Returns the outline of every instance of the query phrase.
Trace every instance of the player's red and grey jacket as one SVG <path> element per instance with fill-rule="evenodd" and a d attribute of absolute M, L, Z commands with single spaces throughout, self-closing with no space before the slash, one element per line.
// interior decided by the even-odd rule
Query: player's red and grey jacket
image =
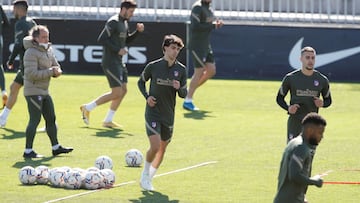
<path fill-rule="evenodd" d="M 51 46 L 47 49 L 46 49 L 33 40 L 31 36 L 24 37 L 24 46 L 26 50 L 24 56 L 24 96 L 43 95 L 49 95 L 48 87 L 49 89 L 50 80 L 54 73 L 52 69 L 54 67 L 58 67 L 60 66 L 54 55 L 53 50 Z"/>
<path fill-rule="evenodd" d="M 130 34 L 129 31 L 128 24 L 127 20 L 119 15 L 114 15 L 107 21 L 104 28 L 100 34 L 98 38 L 98 42 L 99 42 L 103 45 L 103 49 L 102 64 L 104 68 L 109 68 L 121 66 L 123 65 L 122 56 L 118 55 L 118 52 L 134 39 L 138 34 L 137 30 Z"/>
<path fill-rule="evenodd" d="M 147 99 L 150 95 L 156 98 L 156 103 L 155 107 L 150 107 L 147 103 L 146 108 L 145 116 L 152 119 L 166 123 L 173 126 L 174 120 L 174 111 L 176 103 L 176 93 L 180 98 L 185 98 L 187 94 L 187 76 L 186 69 L 184 65 L 177 61 L 170 67 L 168 66 L 168 62 L 163 58 L 156 60 L 151 62 L 147 64 L 142 73 L 139 79 L 138 83 L 138 87 L 143 96 Z M 176 90 L 173 86 L 173 80 L 176 80 L 180 82 L 180 89 Z M 149 93 L 146 89 L 145 82 L 151 79 Z"/>
<path fill-rule="evenodd" d="M 8 61 L 10 65 L 12 65 L 17 55 L 19 55 L 20 63 L 20 70 L 22 71 L 24 70 L 23 61 L 23 60 L 25 49 L 23 45 L 23 41 L 24 37 L 28 36 L 29 32 L 30 29 L 36 25 L 36 22 L 31 18 L 26 16 L 22 16 L 15 24 L 15 30 L 14 43 L 14 47 Z"/>

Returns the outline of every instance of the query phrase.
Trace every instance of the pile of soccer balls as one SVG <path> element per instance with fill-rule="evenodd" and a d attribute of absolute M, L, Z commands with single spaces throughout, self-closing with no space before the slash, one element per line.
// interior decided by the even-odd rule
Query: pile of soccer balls
<path fill-rule="evenodd" d="M 51 186 L 72 189 L 78 189 L 83 188 L 91 190 L 103 188 L 110 188 L 114 186 L 115 180 L 115 174 L 112 169 L 113 167 L 113 163 L 111 158 L 107 156 L 99 156 L 95 161 L 95 166 L 91 167 L 87 169 L 75 168 L 71 168 L 66 166 L 62 167 L 57 167 L 50 169 L 49 167 L 41 165 L 35 168 L 31 166 L 26 166 L 20 169 L 19 174 L 19 179 L 21 183 L 26 185 L 33 184 L 44 184 L 46 185 L 50 183 Z M 126 164 L 131 167 L 137 167 L 141 165 L 143 157 L 140 151 L 135 149 L 131 149 L 126 153 L 125 158 Z"/>

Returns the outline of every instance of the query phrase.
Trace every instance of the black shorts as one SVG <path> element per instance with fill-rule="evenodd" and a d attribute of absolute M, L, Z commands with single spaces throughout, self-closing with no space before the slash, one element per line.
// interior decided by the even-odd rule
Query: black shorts
<path fill-rule="evenodd" d="M 201 68 L 205 67 L 205 64 L 208 63 L 215 63 L 214 56 L 213 52 L 210 46 L 208 47 L 203 49 L 197 48 L 193 48 L 195 49 L 190 50 L 190 52 L 192 59 L 194 67 L 195 68 Z"/>
<path fill-rule="evenodd" d="M 128 81 L 128 72 L 126 67 L 121 65 L 121 66 L 114 67 L 108 68 L 103 67 L 104 74 L 106 75 L 110 88 L 119 87 L 121 87 L 123 83 L 127 83 Z"/>
<path fill-rule="evenodd" d="M 148 136 L 155 135 L 160 135 L 162 141 L 170 141 L 172 137 L 173 131 L 173 125 L 171 126 L 166 125 L 163 123 L 156 121 L 146 121 L 146 131 Z"/>
<path fill-rule="evenodd" d="M 18 70 L 15 78 L 14 81 L 15 82 L 21 85 L 22 87 L 24 84 L 23 72 L 20 70 Z"/>

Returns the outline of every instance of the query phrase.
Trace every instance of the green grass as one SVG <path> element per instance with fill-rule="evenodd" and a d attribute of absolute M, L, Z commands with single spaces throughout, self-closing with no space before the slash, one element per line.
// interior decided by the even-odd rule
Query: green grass
<path fill-rule="evenodd" d="M 51 92 L 55 103 L 60 143 L 66 146 L 72 146 L 76 149 L 70 154 L 52 158 L 50 144 L 47 134 L 39 133 L 35 138 L 34 149 L 47 157 L 39 160 L 26 161 L 22 158 L 25 142 L 25 130 L 28 119 L 26 104 L 22 91 L 8 121 L 5 129 L 0 129 L 0 147 L 1 151 L 0 176 L 0 194 L 1 202 L 42 202 L 85 192 L 88 190 L 70 190 L 39 185 L 31 186 L 21 185 L 18 179 L 18 172 L 21 167 L 28 165 L 35 166 L 47 164 L 50 168 L 64 166 L 87 168 L 93 165 L 97 156 L 108 155 L 113 159 L 116 176 L 116 184 L 135 180 L 136 183 L 126 185 L 65 200 L 61 202 L 212 202 L 272 202 L 276 190 L 278 170 L 285 143 L 285 136 L 287 115 L 274 101 L 280 82 L 254 81 L 212 80 L 199 90 L 196 95 L 196 103 L 203 111 L 196 113 L 190 113 L 182 109 L 180 98 L 176 110 L 176 115 L 174 136 L 158 174 L 164 173 L 210 161 L 217 161 L 217 163 L 161 177 L 155 178 L 153 184 L 157 191 L 153 193 L 142 192 L 137 182 L 142 169 L 125 167 L 124 154 L 131 148 L 136 148 L 145 153 L 148 147 L 148 142 L 144 128 L 144 108 L 145 102 L 138 90 L 135 77 L 129 78 L 128 93 L 114 119 L 125 126 L 123 130 L 111 130 L 100 127 L 109 105 L 98 106 L 91 114 L 90 127 L 85 127 L 80 116 L 79 106 L 93 99 L 108 90 L 107 82 L 104 76 L 82 76 L 64 75 L 57 79 L 52 79 Z M 360 84 L 332 83 L 333 105 L 327 109 L 321 109 L 321 113 L 328 121 L 324 139 L 318 148 L 313 165 L 313 173 L 319 173 L 329 170 L 335 170 L 324 180 L 333 181 L 360 181 L 359 171 L 349 171 L 348 169 L 360 170 L 359 110 L 360 92 Z M 320 203 L 339 202 L 357 202 L 360 195 L 360 185 L 324 185 L 323 188 L 309 187 L 307 198 L 312 202 Z M 7 73 L 7 87 L 15 76 Z M 43 120 L 39 127 L 44 125 Z"/>

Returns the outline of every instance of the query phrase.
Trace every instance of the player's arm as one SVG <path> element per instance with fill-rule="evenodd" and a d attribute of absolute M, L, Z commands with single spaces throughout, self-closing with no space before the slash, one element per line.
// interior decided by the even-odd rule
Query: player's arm
<path fill-rule="evenodd" d="M 127 44 L 132 42 L 139 34 L 140 33 L 144 31 L 144 24 L 142 23 L 137 23 L 136 26 L 136 30 L 134 32 L 130 33 L 128 31 L 128 37 L 127 35 L 126 42 Z"/>
<path fill-rule="evenodd" d="M 38 65 L 38 57 L 29 49 L 25 52 L 24 57 L 24 75 L 25 75 L 31 80 L 40 80 L 50 78 L 52 75 L 53 77 L 54 71 L 51 69 L 53 68 L 44 69 L 40 69 Z"/>
<path fill-rule="evenodd" d="M 110 21 L 106 23 L 104 28 L 100 34 L 97 40 L 100 43 L 104 46 L 108 47 L 113 51 L 117 53 L 119 52 L 122 47 L 117 46 L 111 39 L 111 37 L 116 29 L 116 22 L 114 21 Z"/>
<path fill-rule="evenodd" d="M 16 23 L 15 28 L 14 45 L 13 50 L 10 56 L 9 57 L 8 64 L 11 65 L 13 64 L 16 57 L 21 51 L 23 48 L 23 41 L 24 37 L 28 35 L 28 32 L 27 27 L 25 23 Z"/>
<path fill-rule="evenodd" d="M 323 182 L 322 179 L 313 179 L 303 174 L 302 170 L 305 162 L 309 155 L 306 153 L 302 147 L 297 147 L 291 157 L 290 156 L 288 171 L 288 176 L 290 181 L 293 181 L 301 185 L 316 185 L 317 187 L 321 187 Z"/>
<path fill-rule="evenodd" d="M 151 75 L 150 72 L 151 66 L 148 64 L 144 69 L 140 76 L 140 77 L 137 84 L 138 84 L 138 87 L 141 93 L 144 97 L 146 100 L 149 96 L 149 94 L 147 90 L 146 89 L 146 82 L 150 79 Z"/>
<path fill-rule="evenodd" d="M 210 31 L 216 28 L 216 25 L 211 22 L 201 22 L 201 20 L 202 10 L 200 6 L 196 6 L 192 9 L 191 13 L 190 22 L 191 20 L 192 27 L 194 31 Z"/>
<path fill-rule="evenodd" d="M 284 78 L 281 85 L 276 98 L 276 101 L 279 106 L 285 110 L 288 111 L 289 105 L 286 103 L 285 98 L 290 88 L 289 87 L 289 81 L 288 77 L 284 77 Z"/>
<path fill-rule="evenodd" d="M 184 73 L 182 75 L 180 83 L 180 88 L 178 90 L 178 96 L 182 98 L 185 98 L 187 94 L 187 76 L 186 71 L 184 71 Z M 185 68 L 183 69 L 185 70 Z"/>
<path fill-rule="evenodd" d="M 323 106 L 324 108 L 329 107 L 332 103 L 332 99 L 330 89 L 329 81 L 327 79 L 327 84 L 326 88 L 323 89 L 321 93 L 324 100 L 323 102 Z"/>

